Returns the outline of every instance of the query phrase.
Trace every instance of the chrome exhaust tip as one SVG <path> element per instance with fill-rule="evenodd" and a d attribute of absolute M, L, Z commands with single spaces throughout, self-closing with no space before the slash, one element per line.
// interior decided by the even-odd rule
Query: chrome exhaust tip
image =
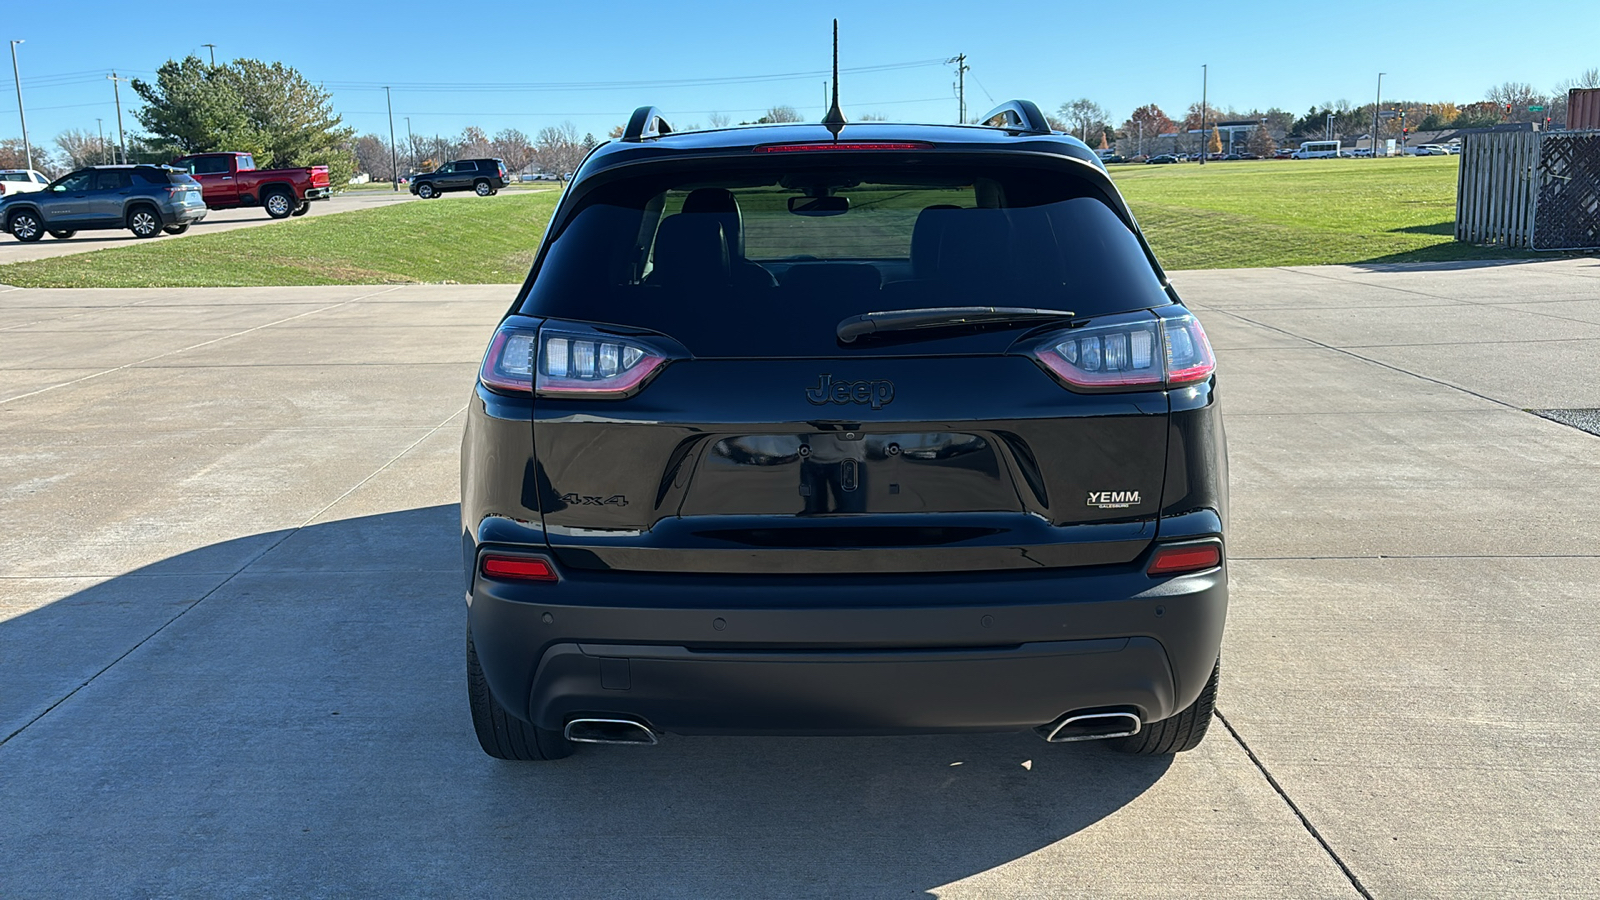
<path fill-rule="evenodd" d="M 568 721 L 563 732 L 566 739 L 576 743 L 644 745 L 651 746 L 659 743 L 658 737 L 650 728 L 638 721 L 623 719 L 591 718 L 579 718 Z"/>
<path fill-rule="evenodd" d="M 1069 714 L 1053 722 L 1036 728 L 1036 732 L 1048 742 L 1059 743 L 1105 739 L 1135 735 L 1142 729 L 1141 719 L 1135 713 L 1123 711 Z"/>

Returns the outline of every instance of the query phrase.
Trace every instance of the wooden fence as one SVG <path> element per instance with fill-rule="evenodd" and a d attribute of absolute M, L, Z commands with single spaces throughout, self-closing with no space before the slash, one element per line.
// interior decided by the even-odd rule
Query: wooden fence
<path fill-rule="evenodd" d="M 1526 132 L 1479 133 L 1465 135 L 1460 161 L 1455 238 L 1463 242 L 1526 249 L 1531 247 L 1538 187 L 1535 175 L 1539 165 L 1542 133 Z"/>
<path fill-rule="evenodd" d="M 1520 131 L 1467 134 L 1460 160 L 1455 239 L 1474 244 L 1538 250 L 1575 250 L 1600 248 L 1600 131 L 1567 131 L 1545 132 Z"/>

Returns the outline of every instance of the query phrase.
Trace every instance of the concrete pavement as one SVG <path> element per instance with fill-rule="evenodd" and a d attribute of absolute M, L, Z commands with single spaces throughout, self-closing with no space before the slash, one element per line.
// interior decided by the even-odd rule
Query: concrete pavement
<path fill-rule="evenodd" d="M 853 739 L 669 739 L 656 749 L 588 748 L 558 764 L 493 762 L 477 749 L 466 713 L 455 506 L 460 419 L 480 352 L 513 288 L 450 286 L 0 292 L 0 658 L 0 896 L 268 895 L 833 896 L 1592 896 L 1600 863 L 1592 811 L 1600 800 L 1600 656 L 1589 611 L 1600 569 L 1594 506 L 1600 439 L 1522 410 L 1600 406 L 1588 361 L 1600 350 L 1600 264 L 1569 260 L 1510 265 L 1176 272 L 1173 282 L 1199 311 L 1220 355 L 1234 494 L 1230 552 L 1233 587 L 1220 714 L 1204 746 L 1168 761 L 1124 758 L 1091 746 L 1052 747 L 1026 735 Z"/>

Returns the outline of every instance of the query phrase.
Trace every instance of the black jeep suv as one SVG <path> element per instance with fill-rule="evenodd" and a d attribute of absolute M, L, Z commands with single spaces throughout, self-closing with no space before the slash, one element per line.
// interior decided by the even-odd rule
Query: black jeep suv
<path fill-rule="evenodd" d="M 471 190 L 480 196 L 488 197 L 495 194 L 506 185 L 508 174 L 503 162 L 498 158 L 457 160 L 444 165 L 432 172 L 411 176 L 409 191 L 425 200 L 436 198 L 446 192 Z"/>
<path fill-rule="evenodd" d="M 530 760 L 566 756 L 574 742 L 655 743 L 661 733 L 858 734 L 1031 730 L 1054 742 L 1103 738 L 1128 753 L 1165 754 L 1196 747 L 1212 715 L 1227 598 L 1225 450 L 1212 351 L 1199 322 L 1175 294 L 1096 155 L 1078 140 L 1053 133 L 1033 103 L 1010 102 L 980 126 L 786 125 L 674 134 L 653 108 L 638 110 L 623 137 L 591 152 L 555 212 L 526 282 L 487 346 L 462 444 L 462 535 L 469 623 L 466 656 L 471 713 L 482 748 L 494 757 Z"/>

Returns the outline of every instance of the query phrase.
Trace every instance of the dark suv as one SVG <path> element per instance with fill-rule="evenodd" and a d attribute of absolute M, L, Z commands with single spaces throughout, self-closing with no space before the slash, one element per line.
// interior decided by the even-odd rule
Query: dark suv
<path fill-rule="evenodd" d="M 0 224 L 19 241 L 39 241 L 46 232 L 57 239 L 68 239 L 81 230 L 128 228 L 139 238 L 153 238 L 163 233 L 180 234 L 207 215 L 200 184 L 186 173 L 168 166 L 144 165 L 86 167 L 59 178 L 40 191 L 8 195 L 0 201 Z"/>
<path fill-rule="evenodd" d="M 501 159 L 490 158 L 486 159 L 464 159 L 447 163 L 434 171 L 413 176 L 410 182 L 410 192 L 424 199 L 435 198 L 446 192 L 472 190 L 480 196 L 492 196 L 507 184 L 508 173 Z"/>
<path fill-rule="evenodd" d="M 1078 140 L 1053 133 L 1033 103 L 1011 102 L 978 126 L 786 125 L 673 134 L 653 108 L 638 110 L 623 137 L 591 152 L 555 211 L 526 283 L 487 347 L 467 422 L 462 453 L 462 534 L 468 610 L 467 668 L 471 713 L 483 750 L 504 759 L 560 758 L 577 742 L 654 744 L 661 733 L 811 735 L 1034 730 L 1051 742 L 1103 739 L 1128 752 L 1163 755 L 1197 746 L 1213 713 L 1226 604 L 1226 461 L 1213 354 L 1201 325 L 1172 289 L 1096 155 Z"/>

